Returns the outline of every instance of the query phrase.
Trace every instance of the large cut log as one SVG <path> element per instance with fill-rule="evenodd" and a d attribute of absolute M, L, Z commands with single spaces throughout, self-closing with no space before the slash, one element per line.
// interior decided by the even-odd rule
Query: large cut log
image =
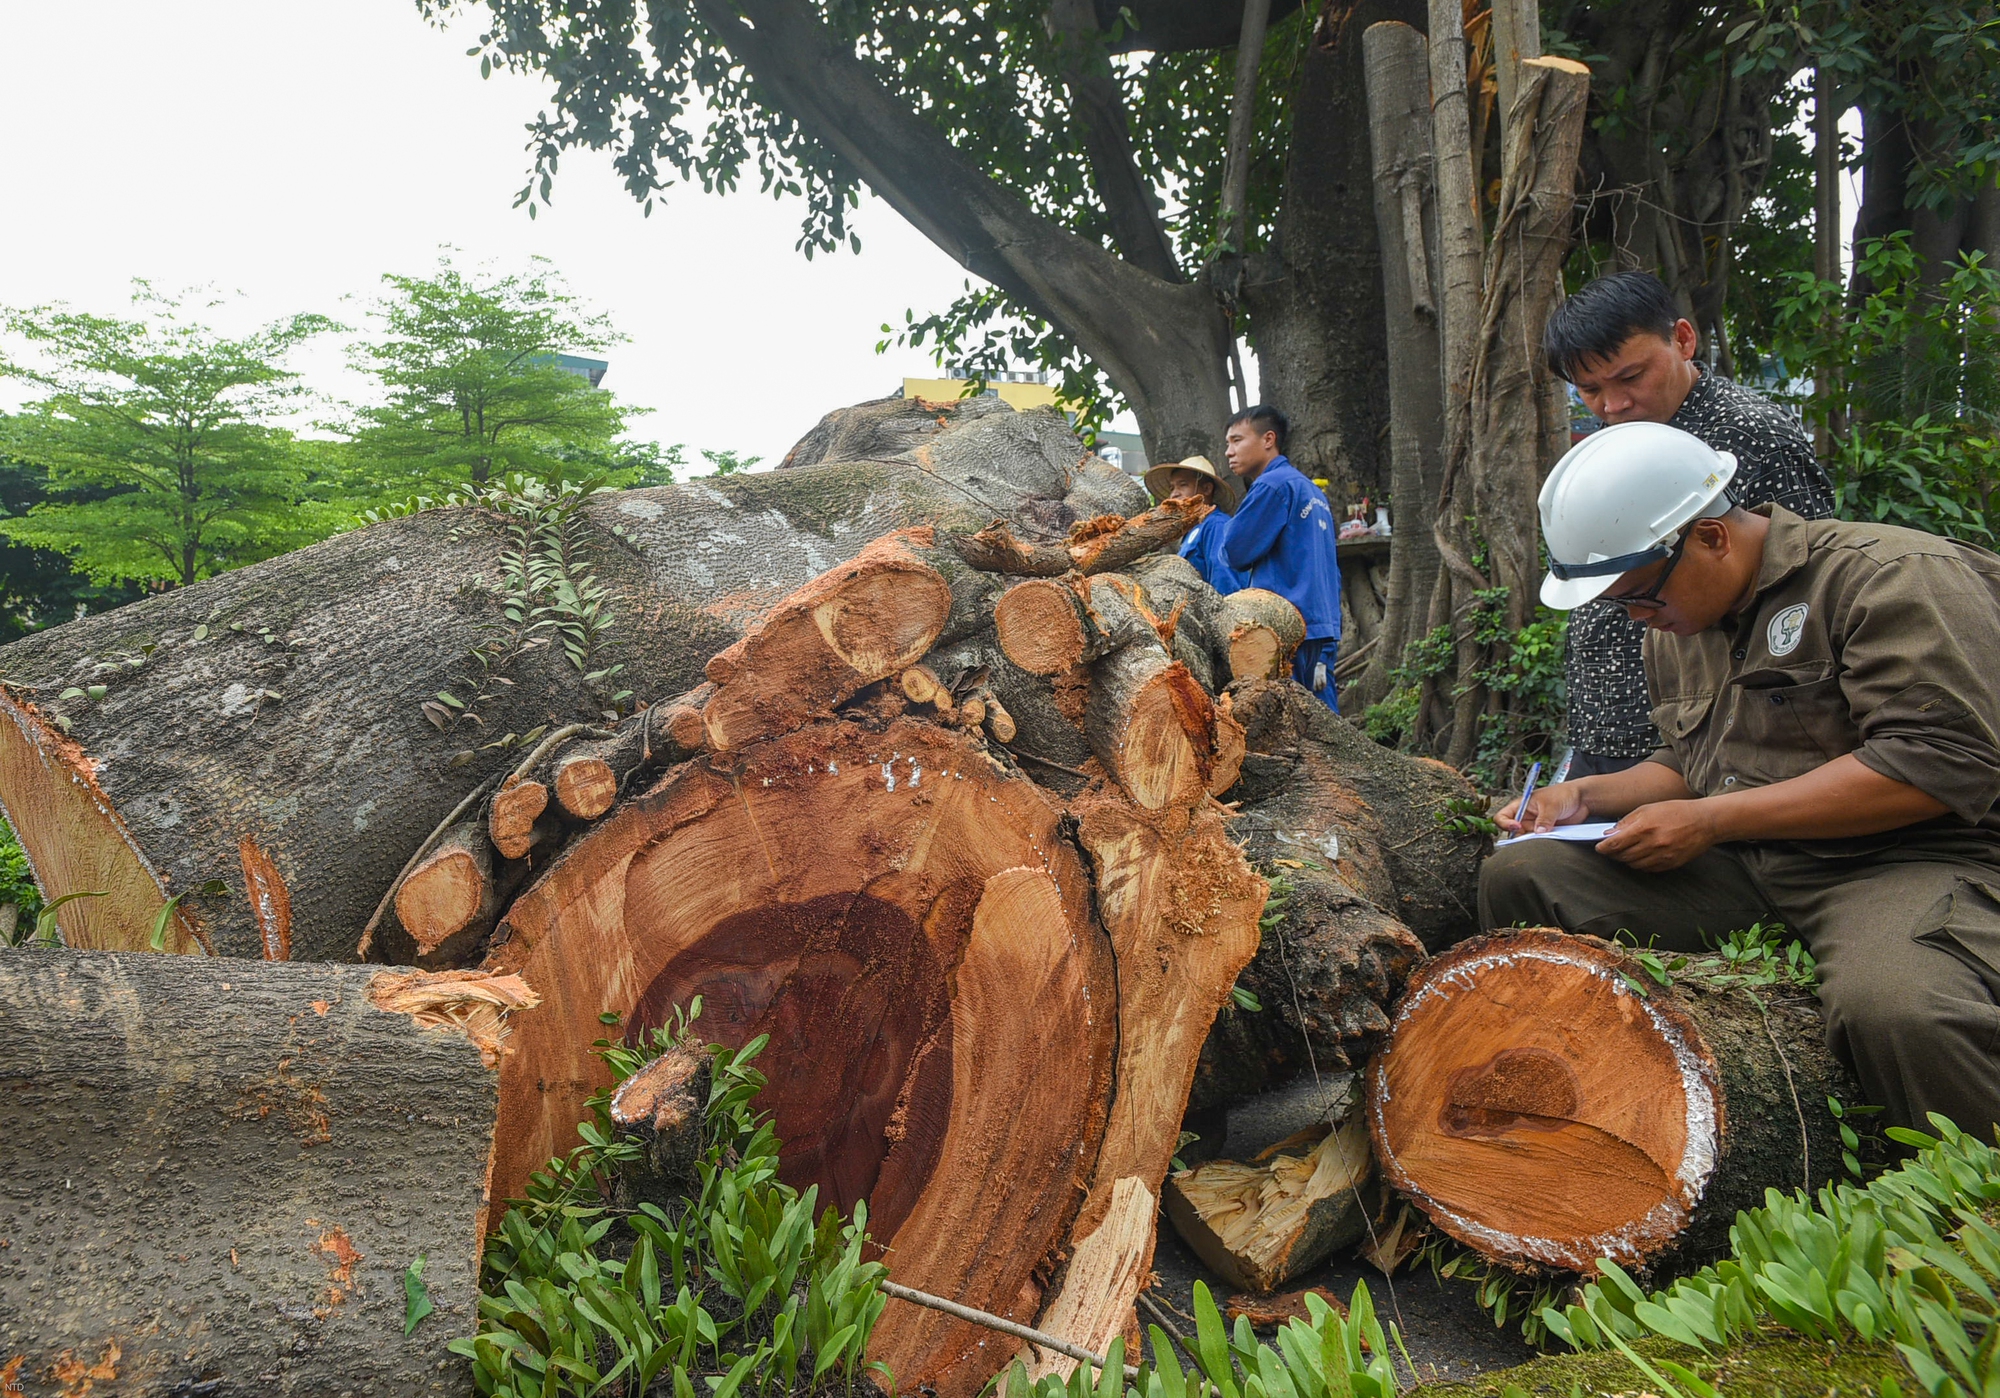
<path fill-rule="evenodd" d="M 1623 947 L 1545 929 L 1480 936 L 1435 958 L 1412 977 L 1386 1043 L 1370 1066 L 1370 1125 L 1385 1177 L 1449 1236 L 1516 1270 L 1594 1273 L 1599 1257 L 1633 1268 L 1700 1265 L 1725 1251 L 1737 1211 L 1759 1204 L 1767 1188 L 1813 1190 L 1839 1174 L 1842 1147 L 1828 1097 L 1854 1102 L 1857 1094 L 1826 1048 L 1811 992 L 1763 993 L 1689 974 L 1663 986 Z"/>
<path fill-rule="evenodd" d="M 187 895 L 168 915 L 168 949 L 351 959 L 363 925 L 410 856 L 470 790 L 511 768 L 545 731 L 690 690 L 712 658 L 796 589 L 890 530 L 927 522 L 971 532 L 1002 516 L 1059 535 L 1077 521 L 1146 509 L 1138 484 L 1085 452 L 1060 415 L 907 404 L 864 413 L 874 430 L 910 447 L 788 470 L 599 495 L 563 511 L 542 500 L 534 529 L 519 506 L 437 508 L 385 522 L 173 592 L 38 633 L 0 651 L 0 799 L 47 897 L 91 891 L 59 911 L 64 940 L 74 947 L 144 949 L 169 898 Z M 533 617 L 554 596 L 526 593 L 524 579 L 557 553 L 603 592 L 578 657 Z"/>
<path fill-rule="evenodd" d="M 473 1328 L 485 1182 L 505 1013 L 534 1003 L 518 981 L 346 967 L 27 949 L 0 954 L 0 1345 L 8 1394 L 133 1393 L 470 1394 L 470 1371 L 438 1362 L 445 1339 Z M 435 1313 L 406 1338 L 406 1272 L 417 1263 Z"/>

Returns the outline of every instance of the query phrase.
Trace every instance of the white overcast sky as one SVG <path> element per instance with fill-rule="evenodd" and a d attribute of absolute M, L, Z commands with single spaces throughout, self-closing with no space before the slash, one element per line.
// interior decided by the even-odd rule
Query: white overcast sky
<path fill-rule="evenodd" d="M 947 305 L 967 275 L 879 201 L 866 200 L 856 220 L 864 251 L 806 260 L 793 249 L 801 205 L 747 192 L 724 198 L 678 188 L 646 219 L 600 157 L 566 156 L 550 209 L 533 221 L 510 205 L 528 170 L 522 125 L 541 106 L 541 81 L 500 75 L 482 82 L 465 34 L 435 30 L 404 0 L 0 0 L 0 129 L 8 133 L 0 191 L 0 306 L 66 301 L 81 309 L 122 315 L 135 275 L 166 288 L 211 285 L 243 297 L 215 318 L 232 331 L 300 310 L 354 322 L 383 271 L 424 273 L 447 243 L 465 260 L 518 269 L 532 253 L 551 258 L 576 291 L 611 314 L 630 342 L 613 348 L 605 387 L 655 412 L 635 424 L 638 435 L 700 448 L 731 448 L 775 460 L 827 410 L 895 391 L 903 376 L 936 373 L 923 352 L 874 353 L 881 323 Z M 332 346 L 295 361 L 316 385 L 353 395 Z M 0 382 L 0 406 L 18 406 L 20 387 Z"/>

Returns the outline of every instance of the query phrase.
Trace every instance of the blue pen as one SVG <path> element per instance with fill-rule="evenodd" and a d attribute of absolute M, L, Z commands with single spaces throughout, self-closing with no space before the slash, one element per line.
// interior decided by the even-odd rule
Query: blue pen
<path fill-rule="evenodd" d="M 1517 823 L 1523 819 L 1526 802 L 1533 794 L 1535 783 L 1541 769 L 1542 763 L 1538 760 L 1532 764 L 1515 816 Z"/>

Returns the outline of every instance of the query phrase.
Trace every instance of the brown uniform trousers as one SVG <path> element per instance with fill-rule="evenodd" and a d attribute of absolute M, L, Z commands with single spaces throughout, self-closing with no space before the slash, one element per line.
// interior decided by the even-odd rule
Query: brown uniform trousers
<path fill-rule="evenodd" d="M 1584 844 L 1537 839 L 1501 848 L 1483 867 L 1480 886 L 1481 926 L 1552 925 L 1609 939 L 1624 931 L 1640 944 L 1676 951 L 1701 951 L 1731 932 L 1774 917 L 1802 939 L 1818 961 L 1828 1046 L 1854 1069 L 1868 1100 L 1885 1106 L 1887 1122 L 1929 1129 L 1925 1114 L 1935 1111 L 1990 1139 L 2000 1090 L 2000 868 L 1891 850 L 1850 860 L 1827 860 L 1787 844 L 1721 846 L 1669 873 L 1639 873 Z"/>
<path fill-rule="evenodd" d="M 1664 746 L 1649 759 L 1680 773 L 1695 797 L 1721 797 L 1797 778 L 1842 755 L 1937 798 L 1948 813 L 1898 832 L 1837 840 L 1720 846 L 1670 874 L 1641 874 L 1586 846 L 1543 840 L 1507 846 L 1487 863 L 1480 886 L 1484 925 L 1547 924 L 1607 936 L 1626 929 L 1640 941 L 1683 951 L 1772 915 L 1804 940 L 1819 962 L 1829 1041 L 1894 1123 L 1925 1127 L 1925 1112 L 1938 1111 L 1985 1138 L 2000 1114 L 2000 700 L 2000 557 L 1935 536 L 1873 523 L 1808 520 L 1770 505 L 1758 507 L 1770 520 L 1751 602 L 1718 625 L 1688 637 L 1649 631 L 1644 663 Z"/>

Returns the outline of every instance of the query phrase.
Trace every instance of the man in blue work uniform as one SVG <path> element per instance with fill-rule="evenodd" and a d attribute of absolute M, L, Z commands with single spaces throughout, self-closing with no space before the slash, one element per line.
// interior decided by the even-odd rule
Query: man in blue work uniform
<path fill-rule="evenodd" d="M 1338 713 L 1334 671 L 1340 633 L 1340 576 L 1336 552 L 1336 525 L 1324 492 L 1298 471 L 1284 454 L 1289 427 L 1285 414 L 1274 408 L 1258 404 L 1238 413 L 1228 424 L 1225 443 L 1230 468 L 1249 488 L 1227 531 L 1224 553 L 1230 566 L 1247 577 L 1249 586 L 1274 592 L 1292 602 L 1304 617 L 1306 638 L 1294 657 L 1294 677 Z"/>
<path fill-rule="evenodd" d="M 1184 537 L 1178 551 L 1214 590 L 1225 595 L 1249 587 L 1247 580 L 1230 568 L 1222 552 L 1229 521 L 1224 495 L 1226 486 L 1207 457 L 1195 456 L 1177 463 L 1164 463 L 1145 472 L 1145 485 L 1157 500 L 1194 499 L 1216 506 L 1213 512 Z M 1232 499 L 1241 493 L 1230 489 L 1227 493 Z"/>

